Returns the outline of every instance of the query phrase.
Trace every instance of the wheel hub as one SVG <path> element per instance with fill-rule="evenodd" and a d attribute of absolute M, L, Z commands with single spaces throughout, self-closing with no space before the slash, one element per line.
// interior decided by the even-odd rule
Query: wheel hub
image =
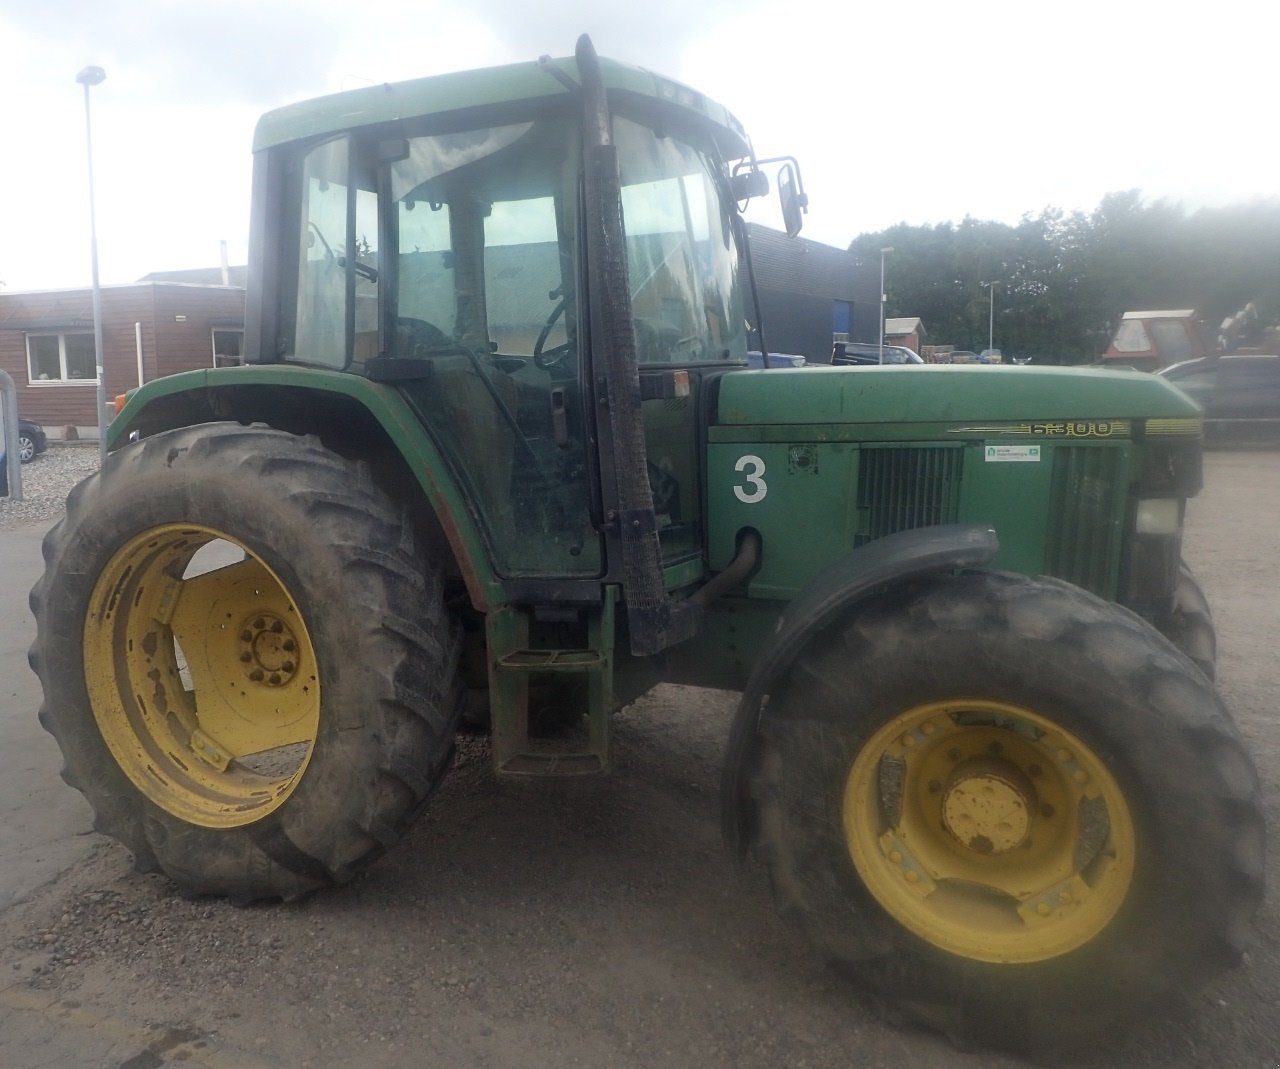
<path fill-rule="evenodd" d="M 284 620 L 269 612 L 259 612 L 246 619 L 239 633 L 239 660 L 248 679 L 252 682 L 272 687 L 283 687 L 291 681 L 298 669 L 298 641 Z"/>
<path fill-rule="evenodd" d="M 1026 842 L 1030 833 L 1035 803 L 1035 791 L 1030 781 L 1018 768 L 1006 761 L 978 758 L 962 764 L 955 769 L 944 788 L 941 810 L 943 826 L 963 845 L 974 852 L 986 855 L 1007 853 Z"/>

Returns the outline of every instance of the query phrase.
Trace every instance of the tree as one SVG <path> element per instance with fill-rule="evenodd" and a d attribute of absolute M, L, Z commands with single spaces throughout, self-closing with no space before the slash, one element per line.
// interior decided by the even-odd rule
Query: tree
<path fill-rule="evenodd" d="M 990 296 L 984 284 L 995 280 L 996 344 L 1008 354 L 1033 356 L 1042 363 L 1090 363 L 1102 353 L 1123 311 L 1139 308 L 1194 307 L 1211 326 L 1253 300 L 1264 323 L 1280 316 L 1280 199 L 1188 213 L 1165 201 L 1146 202 L 1138 189 L 1107 194 L 1092 212 L 1065 213 L 1054 207 L 1022 218 L 1016 226 L 966 217 L 961 223 L 914 226 L 905 223 L 854 238 L 849 250 L 871 263 L 882 247 L 893 246 L 893 269 L 886 282 L 888 316 L 921 316 L 934 339 L 974 351 L 987 345 Z"/>

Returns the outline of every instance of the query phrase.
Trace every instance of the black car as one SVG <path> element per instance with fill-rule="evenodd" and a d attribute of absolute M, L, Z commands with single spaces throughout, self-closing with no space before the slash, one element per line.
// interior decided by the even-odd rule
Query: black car
<path fill-rule="evenodd" d="M 1280 355 L 1246 355 L 1242 354 L 1200 358 L 1173 365 L 1158 371 L 1159 375 L 1174 383 L 1203 406 L 1205 412 L 1205 438 L 1208 443 L 1256 444 L 1266 442 L 1280 442 Z"/>
<path fill-rule="evenodd" d="M 20 461 L 26 463 L 47 450 L 47 436 L 42 426 L 32 421 L 19 417 L 19 427 L 18 440 Z"/>
<path fill-rule="evenodd" d="M 888 365 L 905 365 L 924 364 L 923 359 L 911 349 L 902 346 L 888 345 L 881 347 L 874 343 L 840 342 L 834 345 L 831 362 L 835 365 L 852 366 L 877 365 L 882 363 Z M 881 350 L 884 356 L 881 360 Z"/>

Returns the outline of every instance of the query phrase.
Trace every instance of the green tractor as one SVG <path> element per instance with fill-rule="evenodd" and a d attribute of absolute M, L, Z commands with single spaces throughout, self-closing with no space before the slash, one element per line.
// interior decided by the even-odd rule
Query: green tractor
<path fill-rule="evenodd" d="M 190 892 L 287 900 L 347 879 L 404 835 L 446 773 L 463 713 L 488 722 L 497 774 L 532 777 L 606 771 L 611 712 L 663 680 L 742 692 L 723 771 L 723 829 L 731 851 L 766 865 L 783 915 L 888 1006 L 970 1041 L 1039 1046 L 1093 1041 L 1238 955 L 1261 894 L 1263 831 L 1255 772 L 1212 682 L 1213 624 L 1179 553 L 1184 506 L 1201 482 L 1200 410 L 1174 387 L 1150 375 L 1028 368 L 746 368 L 754 286 L 740 206 L 769 185 L 736 119 L 700 93 L 646 71 L 599 59 L 585 37 L 573 57 L 378 86 L 283 108 L 263 117 L 256 132 L 246 366 L 173 375 L 136 390 L 111 425 L 106 464 L 75 489 L 43 548 L 48 570 L 30 597 L 39 631 L 30 659 L 45 688 L 41 719 L 65 753 L 65 778 L 91 801 L 98 828 Z M 777 178 L 788 230 L 798 229 L 803 197 L 792 165 Z"/>

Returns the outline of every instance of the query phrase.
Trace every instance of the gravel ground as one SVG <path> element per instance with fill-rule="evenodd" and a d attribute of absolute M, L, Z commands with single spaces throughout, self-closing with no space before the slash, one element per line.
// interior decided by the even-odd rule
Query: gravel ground
<path fill-rule="evenodd" d="M 23 501 L 16 501 L 8 497 L 0 497 L 0 529 L 9 529 L 56 520 L 63 513 L 66 496 L 73 487 L 98 468 L 99 452 L 97 442 L 50 443 L 48 450 L 22 468 Z"/>

